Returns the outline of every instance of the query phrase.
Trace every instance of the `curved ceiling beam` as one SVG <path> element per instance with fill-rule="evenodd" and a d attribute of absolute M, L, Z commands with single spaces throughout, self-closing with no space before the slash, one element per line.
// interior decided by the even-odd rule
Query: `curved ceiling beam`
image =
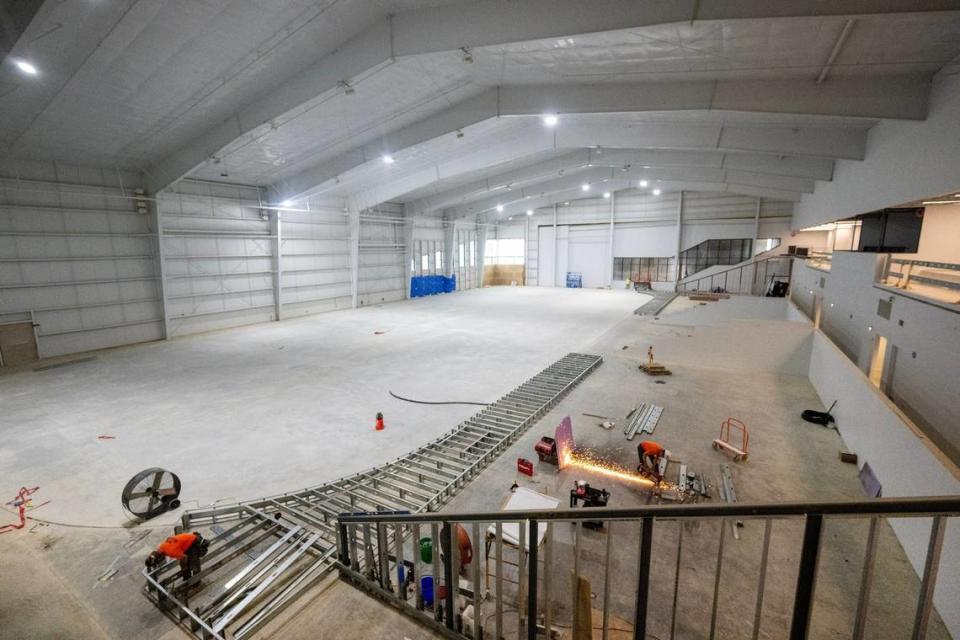
<path fill-rule="evenodd" d="M 274 126 L 279 126 L 295 111 L 338 86 L 340 82 L 351 81 L 376 72 L 400 57 L 436 52 L 577 35 L 662 24 L 710 20 L 727 20 L 861 14 L 866 9 L 862 0 L 834 0 L 828 3 L 805 0 L 678 0 L 671 2 L 637 2 L 633 0 L 594 0 L 588 4 L 578 0 L 527 0 L 518 3 L 489 0 L 403 12 L 378 21 L 362 32 L 345 40 L 336 50 L 317 59 L 313 65 L 282 80 L 242 106 L 216 126 L 194 137 L 193 141 L 148 168 L 156 191 L 183 177 L 239 138 L 255 137 Z M 886 0 L 881 8 L 869 7 L 871 13 L 892 13 L 950 10 L 959 4 L 954 0 Z"/>
<path fill-rule="evenodd" d="M 628 149 L 591 149 L 587 148 L 569 152 L 565 155 L 448 189 L 406 203 L 405 208 L 409 214 L 427 214 L 438 209 L 463 205 L 478 199 L 503 193 L 507 190 L 526 187 L 537 182 L 591 167 L 626 168 L 636 170 L 638 178 L 663 178 L 655 170 L 674 167 L 696 167 L 807 179 L 800 191 L 812 192 L 812 180 L 831 180 L 834 161 L 814 158 L 787 157 L 770 154 L 732 153 L 712 150 L 690 151 Z"/>

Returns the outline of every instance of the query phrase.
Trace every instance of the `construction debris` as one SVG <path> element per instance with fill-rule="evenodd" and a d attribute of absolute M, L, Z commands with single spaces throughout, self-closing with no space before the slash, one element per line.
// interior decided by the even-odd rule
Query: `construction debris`
<path fill-rule="evenodd" d="M 639 365 L 639 369 L 648 375 L 653 376 L 672 375 L 672 372 L 663 365 L 653 362 L 655 363 L 642 363 Z"/>
<path fill-rule="evenodd" d="M 722 498 L 728 503 L 732 504 L 737 502 L 736 492 L 733 483 L 731 470 L 728 463 L 720 463 L 721 481 L 719 488 Z M 738 540 L 740 539 L 739 529 L 743 527 L 742 521 L 732 521 L 731 524 L 733 532 L 734 538 Z"/>
<path fill-rule="evenodd" d="M 645 403 L 640 405 L 638 409 L 632 411 L 628 416 L 632 415 L 624 430 L 627 440 L 632 440 L 637 433 L 643 433 L 652 434 L 658 423 L 663 411 L 663 407 Z"/>
<path fill-rule="evenodd" d="M 608 416 L 584 412 L 584 413 L 581 414 L 584 416 L 597 418 L 603 420 L 609 420 Z"/>
<path fill-rule="evenodd" d="M 839 454 L 839 459 L 843 462 L 853 464 L 857 464 L 858 460 L 858 454 L 854 453 L 842 451 Z"/>

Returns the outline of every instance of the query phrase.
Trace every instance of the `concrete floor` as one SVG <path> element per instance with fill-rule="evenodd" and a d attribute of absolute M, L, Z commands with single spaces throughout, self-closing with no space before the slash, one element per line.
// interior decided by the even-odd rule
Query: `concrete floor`
<path fill-rule="evenodd" d="M 0 638 L 43 637 L 179 638 L 183 635 L 138 593 L 142 558 L 170 529 L 171 518 L 133 529 L 124 529 L 118 494 L 127 477 L 144 466 L 167 466 L 183 477 L 185 501 L 204 504 L 220 498 L 249 498 L 301 487 L 372 466 L 452 428 L 475 409 L 467 406 L 425 407 L 392 400 L 386 390 L 423 399 L 492 400 L 570 350 L 603 354 L 605 363 L 452 502 L 446 510 L 499 509 L 513 481 L 565 499 L 573 480 L 582 478 L 611 491 L 613 506 L 646 504 L 645 493 L 610 480 L 539 466 L 533 479 L 515 474 L 515 458 L 532 456 L 532 445 L 565 415 L 573 416 L 578 441 L 628 466 L 635 465 L 635 447 L 616 429 L 608 433 L 580 414 L 584 411 L 622 417 L 637 401 L 651 400 L 667 408 L 655 436 L 687 463 L 715 479 L 722 456 L 708 446 L 724 417 L 741 417 L 752 429 L 750 462 L 735 466 L 735 481 L 741 501 L 861 497 L 855 467 L 838 462 L 839 435 L 799 421 L 799 410 L 820 404 L 805 376 L 809 328 L 783 320 L 783 301 L 752 299 L 698 305 L 681 299 L 657 319 L 631 314 L 646 298 L 626 292 L 501 287 L 223 332 L 103 353 L 95 361 L 47 371 L 0 378 L 3 490 L 12 496 L 20 484 L 41 485 L 40 500 L 53 500 L 35 515 L 82 526 L 34 526 L 0 537 L 0 556 L 18 558 L 0 572 Z M 430 638 L 432 634 L 343 584 L 333 584 L 297 606 L 300 613 L 271 626 L 269 637 Z M 866 523 L 831 523 L 827 526 L 813 624 L 815 638 L 850 637 Z M 868 638 L 901 638 L 912 621 L 918 581 L 888 526 L 882 537 Z M 747 522 L 740 542 L 726 537 L 718 638 L 750 637 L 761 526 Z M 701 638 L 708 628 L 716 550 L 716 524 L 702 523 L 685 531 L 678 638 Z M 761 637 L 782 638 L 789 619 L 800 523 L 777 522 L 774 531 Z M 651 638 L 668 638 L 677 525 L 663 522 L 656 531 Z M 616 530 L 613 614 L 632 620 L 637 534 L 626 524 Z M 606 534 L 586 532 L 581 560 L 602 605 L 601 580 L 594 561 L 601 559 Z M 659 386 L 635 368 L 650 343 L 675 374 Z M 571 568 L 571 531 L 561 525 L 556 532 L 554 576 L 563 576 Z M 559 622 L 569 624 L 568 599 L 558 586 L 552 595 Z M 371 420 L 378 409 L 386 413 L 388 430 L 374 433 Z M 119 570 L 111 580 L 99 583 L 97 576 L 111 565 Z M 930 638 L 948 637 L 936 616 Z M 100 433 L 116 435 L 117 440 L 97 441 Z M 46 618 L 38 622 L 40 593 Z"/>

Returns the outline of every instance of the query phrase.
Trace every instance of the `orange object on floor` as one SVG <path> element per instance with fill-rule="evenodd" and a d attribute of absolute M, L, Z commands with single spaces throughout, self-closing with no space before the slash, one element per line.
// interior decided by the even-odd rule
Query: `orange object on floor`
<path fill-rule="evenodd" d="M 382 412 L 378 412 L 376 417 L 376 421 L 375 428 L 378 432 L 384 430 L 385 426 Z"/>
<path fill-rule="evenodd" d="M 747 460 L 749 453 L 749 433 L 745 424 L 739 420 L 733 418 L 729 418 L 721 424 L 720 435 L 718 439 L 713 440 L 713 449 L 724 449 L 732 453 L 734 461 Z M 741 445 L 738 447 L 731 443 L 731 430 L 740 432 L 741 438 Z"/>

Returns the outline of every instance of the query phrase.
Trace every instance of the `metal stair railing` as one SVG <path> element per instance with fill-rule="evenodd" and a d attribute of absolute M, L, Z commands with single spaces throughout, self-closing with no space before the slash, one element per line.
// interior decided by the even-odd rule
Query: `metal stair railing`
<path fill-rule="evenodd" d="M 769 289 L 773 281 L 778 280 L 790 283 L 793 258 L 786 256 L 772 256 L 759 260 L 755 260 L 720 271 L 698 277 L 693 276 L 677 284 L 677 292 L 712 291 L 719 288 L 724 293 L 748 295 L 764 295 Z"/>
<path fill-rule="evenodd" d="M 869 518 L 869 523 L 852 637 L 856 640 L 864 639 L 881 524 L 888 518 L 932 518 L 912 635 L 913 640 L 925 639 L 931 616 L 944 537 L 949 519 L 960 517 L 960 496 L 891 498 L 862 501 L 801 502 L 762 504 L 688 504 L 625 509 L 606 508 L 458 513 L 403 514 L 364 513 L 344 514 L 338 520 L 338 568 L 342 579 L 391 605 L 446 638 L 457 640 L 487 638 L 525 638 L 532 640 L 550 628 L 554 612 L 551 602 L 552 554 L 555 527 L 563 522 L 574 525 L 574 583 L 581 574 L 581 533 L 585 522 L 601 522 L 606 533 L 605 554 L 592 553 L 590 557 L 602 563 L 602 637 L 610 631 L 611 574 L 637 576 L 634 585 L 633 638 L 645 640 L 650 626 L 648 602 L 650 596 L 652 547 L 655 528 L 667 526 L 676 530 L 676 573 L 663 577 L 673 582 L 673 603 L 669 621 L 672 639 L 677 628 L 677 606 L 685 522 L 706 520 L 719 521 L 719 547 L 714 576 L 710 630 L 703 637 L 715 637 L 719 611 L 720 579 L 726 528 L 740 519 L 765 523 L 751 638 L 759 638 L 773 522 L 800 519 L 803 523 L 797 578 L 792 590 L 793 607 L 789 635 L 790 640 L 808 639 L 824 526 L 835 519 Z M 474 551 L 466 587 L 458 575 L 454 586 L 454 567 L 460 567 L 451 531 L 462 525 L 472 538 Z M 621 544 L 640 545 L 636 570 L 610 563 L 614 533 L 619 531 Z M 518 586 L 515 595 L 504 597 L 504 547 L 516 549 Z M 467 628 L 456 604 L 461 600 L 474 606 L 472 630 Z M 432 549 L 431 558 L 420 557 L 420 531 L 430 531 Z M 519 621 L 516 628 L 506 629 L 504 611 L 517 610 Z M 421 586 L 421 576 L 432 577 L 432 604 Z M 489 593 L 489 575 L 495 566 L 495 590 Z M 488 587 L 481 586 L 481 562 Z M 507 529 L 518 532 L 514 538 L 507 534 Z M 444 552 L 437 554 L 437 539 Z M 778 588 L 790 588 L 788 584 L 778 583 Z M 491 560 L 488 550 L 496 550 Z"/>

